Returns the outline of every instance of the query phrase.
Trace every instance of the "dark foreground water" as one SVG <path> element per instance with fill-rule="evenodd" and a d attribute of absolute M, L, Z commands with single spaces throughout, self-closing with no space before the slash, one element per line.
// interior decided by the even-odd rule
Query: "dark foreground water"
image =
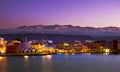
<path fill-rule="evenodd" d="M 18 56 L 14 57 L 0 57 L 0 72 L 120 72 L 120 55 L 96 55 L 98 54 L 94 55 L 80 54 L 76 54 L 74 55 L 54 55 L 38 56 L 32 56 L 16 57 Z"/>

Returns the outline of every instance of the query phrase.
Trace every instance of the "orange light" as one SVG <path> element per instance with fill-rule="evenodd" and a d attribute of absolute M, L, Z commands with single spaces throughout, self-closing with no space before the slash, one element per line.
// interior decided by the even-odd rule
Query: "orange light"
<path fill-rule="evenodd" d="M 52 55 L 46 55 L 41 57 L 45 58 L 50 59 L 52 58 Z"/>
<path fill-rule="evenodd" d="M 53 57 L 50 55 L 46 55 L 46 58 L 51 59 Z"/>
<path fill-rule="evenodd" d="M 105 49 L 105 53 L 109 53 L 110 51 L 110 49 Z"/>
<path fill-rule="evenodd" d="M 6 57 L 4 57 L 0 56 L 0 61 L 2 61 L 6 59 Z"/>
<path fill-rule="evenodd" d="M 26 55 L 23 57 L 26 59 L 28 59 L 28 56 Z"/>
<path fill-rule="evenodd" d="M 69 44 L 68 43 L 64 43 L 64 46 L 69 46 Z"/>
<path fill-rule="evenodd" d="M 71 54 L 74 55 L 74 53 Z"/>
<path fill-rule="evenodd" d="M 0 60 L 4 59 L 2 58 L 4 57 L 0 57 Z"/>

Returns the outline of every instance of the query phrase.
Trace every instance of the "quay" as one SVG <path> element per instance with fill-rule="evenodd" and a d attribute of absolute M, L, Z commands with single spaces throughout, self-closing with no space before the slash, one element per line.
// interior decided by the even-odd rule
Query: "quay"
<path fill-rule="evenodd" d="M 23 54 L 0 54 L 0 56 L 4 56 L 2 57 L 7 56 L 32 56 L 45 55 L 50 55 L 50 53 L 29 53 L 25 54 L 21 53 Z"/>

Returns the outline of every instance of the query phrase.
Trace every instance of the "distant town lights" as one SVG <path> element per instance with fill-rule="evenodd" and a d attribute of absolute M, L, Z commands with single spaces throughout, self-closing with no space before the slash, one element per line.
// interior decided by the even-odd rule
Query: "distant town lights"
<path fill-rule="evenodd" d="M 64 46 L 69 46 L 69 44 L 68 43 L 64 43 Z"/>
<path fill-rule="evenodd" d="M 105 53 L 109 53 L 110 51 L 110 49 L 105 49 Z"/>

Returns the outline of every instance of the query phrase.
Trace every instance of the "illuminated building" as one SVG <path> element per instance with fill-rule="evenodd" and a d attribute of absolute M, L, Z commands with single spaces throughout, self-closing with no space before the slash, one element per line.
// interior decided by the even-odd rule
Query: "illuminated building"
<path fill-rule="evenodd" d="M 6 53 L 6 46 L 0 46 L 0 54 Z"/>
<path fill-rule="evenodd" d="M 110 49 L 104 49 L 105 51 L 105 53 L 109 53 L 110 51 Z"/>
<path fill-rule="evenodd" d="M 0 37 L 0 45 L 4 45 L 5 44 L 4 39 L 5 38 Z"/>
<path fill-rule="evenodd" d="M 80 52 L 85 53 L 83 52 L 88 52 L 89 50 L 87 46 L 82 46 L 82 48 Z"/>
<path fill-rule="evenodd" d="M 11 42 L 10 41 L 6 47 L 6 53 L 9 54 L 16 54 L 20 53 L 21 43 L 14 41 Z"/>
<path fill-rule="evenodd" d="M 71 45 L 71 49 L 72 47 L 71 52 L 80 52 L 81 48 L 82 50 L 82 45 L 84 45 L 80 42 L 82 41 L 76 40 L 72 42 Z"/>
<path fill-rule="evenodd" d="M 23 42 L 21 45 L 21 49 L 20 47 L 21 53 L 28 53 L 30 48 L 30 44 L 27 42 Z"/>
<path fill-rule="evenodd" d="M 6 40 L 5 42 L 4 38 L 0 37 L 0 52 L 1 54 L 6 53 L 6 45 L 5 47 Z"/>

